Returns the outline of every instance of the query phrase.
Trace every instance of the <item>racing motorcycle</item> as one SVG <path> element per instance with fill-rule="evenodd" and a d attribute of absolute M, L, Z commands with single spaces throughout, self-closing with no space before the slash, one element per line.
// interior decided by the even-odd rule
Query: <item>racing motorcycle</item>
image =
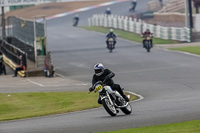
<path fill-rule="evenodd" d="M 129 7 L 129 12 L 134 12 L 137 4 L 137 1 L 133 1 L 131 4 L 130 9 Z"/>
<path fill-rule="evenodd" d="M 108 47 L 110 54 L 113 50 L 114 48 L 114 38 L 112 37 L 111 36 L 108 40 Z"/>
<path fill-rule="evenodd" d="M 136 7 L 137 6 L 133 5 L 131 7 L 130 5 L 129 12 L 134 12 Z"/>
<path fill-rule="evenodd" d="M 104 82 L 101 81 L 99 81 L 93 85 L 92 89 L 88 89 L 91 91 L 89 93 L 93 91 L 96 93 L 97 92 L 99 92 L 99 95 L 102 102 L 104 108 L 107 112 L 109 114 L 112 116 L 116 116 L 119 111 L 118 109 L 121 109 L 122 112 L 126 114 L 126 115 L 131 114 L 132 110 L 132 108 L 129 102 L 126 102 L 125 100 L 118 91 L 112 90 L 113 89 L 109 86 L 102 83 Z M 130 95 L 128 95 L 127 96 L 130 100 Z"/>
<path fill-rule="evenodd" d="M 79 21 L 78 18 L 74 18 L 73 21 L 73 26 L 77 26 Z"/>
<path fill-rule="evenodd" d="M 145 37 L 144 44 L 145 49 L 146 47 L 147 52 L 150 52 L 151 47 L 152 49 L 152 44 L 153 46 L 151 39 L 152 41 L 152 36 L 145 36 L 144 39 Z"/>

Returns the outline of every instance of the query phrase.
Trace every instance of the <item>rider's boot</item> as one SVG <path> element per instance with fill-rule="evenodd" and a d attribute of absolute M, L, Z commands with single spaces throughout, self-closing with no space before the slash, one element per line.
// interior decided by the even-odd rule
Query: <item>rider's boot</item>
<path fill-rule="evenodd" d="M 127 102 L 129 102 L 129 98 L 125 95 L 123 91 L 125 89 L 123 88 L 119 89 L 118 91 L 125 100 Z"/>
<path fill-rule="evenodd" d="M 145 48 L 145 43 L 143 39 L 143 48 Z"/>
<path fill-rule="evenodd" d="M 153 42 L 151 40 L 151 47 L 153 47 Z"/>
<path fill-rule="evenodd" d="M 122 95 L 122 97 L 126 100 L 124 101 L 129 102 L 129 98 L 125 95 Z"/>
<path fill-rule="evenodd" d="M 108 40 L 107 42 L 106 40 L 107 48 L 109 48 Z"/>

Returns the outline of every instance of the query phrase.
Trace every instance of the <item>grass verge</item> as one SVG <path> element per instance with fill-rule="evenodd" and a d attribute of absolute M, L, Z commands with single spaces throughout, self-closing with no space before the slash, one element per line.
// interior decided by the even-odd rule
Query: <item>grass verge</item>
<path fill-rule="evenodd" d="M 114 29 L 114 32 L 117 36 L 118 37 L 133 41 L 137 42 L 142 43 L 143 38 L 142 38 L 140 34 L 136 34 L 134 33 L 121 30 L 117 29 Z M 100 32 L 106 34 L 108 33 L 110 28 L 102 27 L 90 26 L 92 27 L 82 26 L 84 27 L 80 27 L 87 30 L 92 31 Z M 166 40 L 157 38 L 153 38 L 153 43 L 156 44 L 177 44 L 178 42 L 179 41 L 170 40 Z"/>
<path fill-rule="evenodd" d="M 174 48 L 170 48 L 170 50 L 174 50 L 187 52 L 200 55 L 200 46 L 192 46 L 190 47 L 182 47 Z"/>
<path fill-rule="evenodd" d="M 178 123 L 168 124 L 156 126 L 144 127 L 140 128 L 136 128 L 121 130 L 116 131 L 104 132 L 102 133 L 199 133 L 200 131 L 200 120 L 195 120 L 193 121 L 184 122 Z"/>
<path fill-rule="evenodd" d="M 90 94 L 87 93 L 89 92 L 40 92 L 36 93 L 19 93 L 5 94 L 1 93 L 0 96 L 0 121 L 19 119 L 26 118 L 42 116 L 46 116 L 47 115 L 64 113 L 77 111 L 89 109 L 98 107 L 102 107 L 97 102 L 98 97 L 98 93 Z M 137 99 L 137 97 L 133 95 L 131 95 L 131 100 L 133 100 Z"/>

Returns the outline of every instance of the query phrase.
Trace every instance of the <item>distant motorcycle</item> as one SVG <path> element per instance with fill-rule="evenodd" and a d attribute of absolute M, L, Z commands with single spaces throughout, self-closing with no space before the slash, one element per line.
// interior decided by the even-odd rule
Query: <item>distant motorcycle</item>
<path fill-rule="evenodd" d="M 151 47 L 152 49 L 152 44 L 153 46 L 151 39 L 152 41 L 152 36 L 145 36 L 144 39 L 145 37 L 144 44 L 145 49 L 146 47 L 147 52 L 150 52 Z"/>
<path fill-rule="evenodd" d="M 78 24 L 78 20 L 74 19 L 73 22 L 73 26 L 77 26 Z"/>
<path fill-rule="evenodd" d="M 114 45 L 114 41 L 115 41 L 113 37 L 109 37 L 111 38 L 108 38 L 108 45 L 107 43 L 109 51 L 111 53 L 115 47 Z"/>
<path fill-rule="evenodd" d="M 129 12 L 134 12 L 137 4 L 137 0 L 133 0 L 131 4 L 131 7 L 129 8 Z"/>
<path fill-rule="evenodd" d="M 79 21 L 79 17 L 77 13 L 73 19 L 73 26 L 77 26 Z"/>
<path fill-rule="evenodd" d="M 94 84 L 92 88 L 93 88 L 90 92 L 94 91 L 95 92 L 99 92 L 100 97 L 104 108 L 107 112 L 109 114 L 112 116 L 116 116 L 118 112 L 118 110 L 116 109 L 120 108 L 122 112 L 126 114 L 126 115 L 131 114 L 132 110 L 132 108 L 129 102 L 126 102 L 124 98 L 122 97 L 118 91 L 113 91 L 111 87 L 107 85 L 105 85 L 101 82 L 103 81 L 98 81 L 98 82 Z M 129 98 L 130 98 L 130 95 L 126 96 Z"/>
<path fill-rule="evenodd" d="M 133 5 L 129 8 L 129 12 L 134 12 L 136 7 L 137 6 Z"/>

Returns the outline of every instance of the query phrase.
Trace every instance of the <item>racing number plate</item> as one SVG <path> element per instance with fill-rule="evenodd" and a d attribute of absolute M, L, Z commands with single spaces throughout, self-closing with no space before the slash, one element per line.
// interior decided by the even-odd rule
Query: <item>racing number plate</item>
<path fill-rule="evenodd" d="M 98 85 L 96 88 L 96 91 L 99 91 L 103 89 L 103 86 L 102 85 Z"/>
<path fill-rule="evenodd" d="M 147 40 L 150 40 L 152 38 L 148 37 L 147 36 Z"/>

